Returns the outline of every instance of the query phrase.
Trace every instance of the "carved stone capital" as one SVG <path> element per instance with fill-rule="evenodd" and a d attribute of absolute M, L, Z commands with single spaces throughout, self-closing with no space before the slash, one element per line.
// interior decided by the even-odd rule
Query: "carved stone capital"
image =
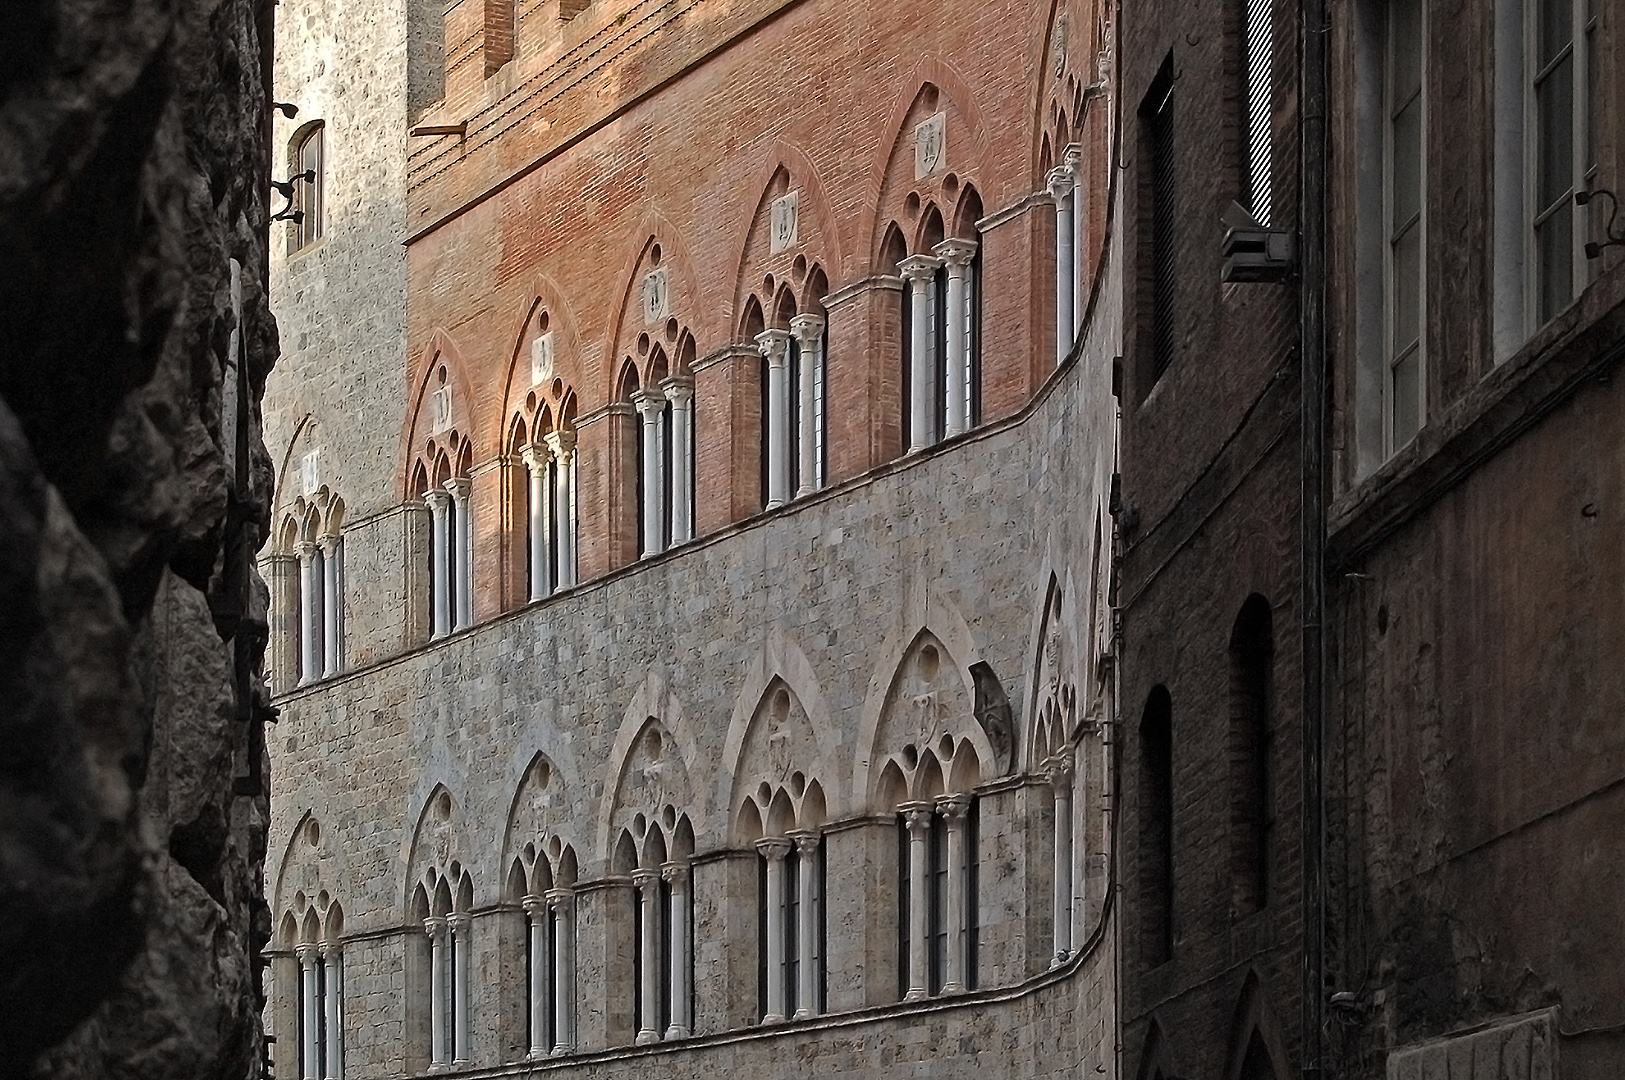
<path fill-rule="evenodd" d="M 899 271 L 904 278 L 917 285 L 931 280 L 942 263 L 940 259 L 932 255 L 918 254 L 904 259 L 898 266 Z"/>
<path fill-rule="evenodd" d="M 319 954 L 318 946 L 313 943 L 301 943 L 296 946 L 294 950 L 301 966 L 309 966 L 314 964 L 318 958 Z"/>
<path fill-rule="evenodd" d="M 317 551 L 317 545 L 314 541 L 308 540 L 300 540 L 295 543 L 294 548 L 296 554 L 299 560 L 303 562 L 307 562 L 313 559 Z"/>
<path fill-rule="evenodd" d="M 787 836 L 795 845 L 799 852 L 804 856 L 810 856 L 816 852 L 821 842 L 821 834 L 816 830 L 807 829 L 792 832 Z"/>
<path fill-rule="evenodd" d="M 974 240 L 959 238 L 948 238 L 934 247 L 933 252 L 948 266 L 951 273 L 968 265 L 974 257 L 978 249 L 978 243 Z"/>
<path fill-rule="evenodd" d="M 689 874 L 689 863 L 682 861 L 669 861 L 661 865 L 660 870 L 661 878 L 666 882 L 673 885 L 687 881 Z"/>
<path fill-rule="evenodd" d="M 756 340 L 759 350 L 772 366 L 781 366 L 787 361 L 789 340 L 791 336 L 787 330 L 776 328 L 770 328 L 757 335 Z"/>
<path fill-rule="evenodd" d="M 545 444 L 532 444 L 523 448 L 520 456 L 523 463 L 532 474 L 538 474 L 544 471 L 551 462 L 553 456 L 551 451 Z"/>
<path fill-rule="evenodd" d="M 640 388 L 631 395 L 632 403 L 646 423 L 652 423 L 654 418 L 665 408 L 666 396 L 656 388 Z"/>
<path fill-rule="evenodd" d="M 423 500 L 432 512 L 440 511 L 451 502 L 451 494 L 444 490 L 433 488 L 423 493 Z"/>
<path fill-rule="evenodd" d="M 647 891 L 656 887 L 661 879 L 660 870 L 652 868 L 638 868 L 631 875 L 634 886 L 640 891 Z"/>
<path fill-rule="evenodd" d="M 472 925 L 472 919 L 467 913 L 452 913 L 446 917 L 446 924 L 453 936 L 462 937 Z"/>
<path fill-rule="evenodd" d="M 904 816 L 905 823 L 911 837 L 915 839 L 923 839 L 934 815 L 934 804 L 929 801 L 914 801 L 900 804 L 898 809 Z"/>
<path fill-rule="evenodd" d="M 790 320 L 790 332 L 804 348 L 824 333 L 826 326 L 826 321 L 824 317 L 814 313 L 804 313 L 796 316 Z"/>
<path fill-rule="evenodd" d="M 342 950 L 340 942 L 335 940 L 323 940 L 317 946 L 320 957 L 325 961 L 334 961 L 339 959 Z"/>
<path fill-rule="evenodd" d="M 1052 168 L 1046 177 L 1046 185 L 1051 198 L 1058 203 L 1071 194 L 1074 184 L 1074 176 L 1070 165 L 1063 164 Z"/>
<path fill-rule="evenodd" d="M 692 400 L 694 393 L 694 381 L 692 376 L 683 375 L 669 377 L 659 385 L 666 398 L 676 406 L 681 406 Z"/>
<path fill-rule="evenodd" d="M 765 837 L 755 842 L 755 847 L 769 862 L 780 861 L 787 857 L 792 845 L 790 839 L 783 837 Z"/>
<path fill-rule="evenodd" d="M 471 482 L 466 477 L 452 477 L 445 482 L 444 487 L 454 500 L 461 502 L 467 499 L 471 489 Z"/>
<path fill-rule="evenodd" d="M 548 910 L 549 904 L 543 896 L 527 895 L 522 898 L 522 906 L 525 913 L 532 918 L 538 918 Z"/>
<path fill-rule="evenodd" d="M 439 916 L 430 916 L 424 920 L 424 928 L 427 935 L 432 939 L 440 939 L 447 933 L 447 919 Z"/>
<path fill-rule="evenodd" d="M 549 890 L 544 894 L 547 903 L 557 914 L 566 915 L 573 906 L 574 898 L 574 889 L 567 887 L 557 887 Z"/>
<path fill-rule="evenodd" d="M 951 824 L 962 822 L 966 817 L 971 801 L 971 796 L 963 793 L 956 793 L 939 797 L 935 803 L 935 809 L 947 821 Z"/>
<path fill-rule="evenodd" d="M 550 433 L 544 437 L 544 443 L 551 451 L 556 461 L 562 466 L 568 466 L 577 446 L 577 433 L 573 430 L 558 430 Z"/>

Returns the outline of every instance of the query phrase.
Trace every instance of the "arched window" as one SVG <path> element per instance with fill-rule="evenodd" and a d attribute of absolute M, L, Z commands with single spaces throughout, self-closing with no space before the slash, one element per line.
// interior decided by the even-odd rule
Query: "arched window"
<path fill-rule="evenodd" d="M 690 876 L 693 835 L 686 815 L 676 815 L 669 845 L 662 824 L 649 822 L 641 846 L 625 830 L 617 847 L 616 865 L 626 873 L 628 860 L 636 860 L 629 869 L 635 893 L 636 929 L 632 937 L 633 951 L 631 1006 L 637 1046 L 689 1037 L 693 1024 L 693 917 Z"/>
<path fill-rule="evenodd" d="M 421 471 L 417 474 L 423 483 L 422 497 L 433 519 L 429 550 L 429 572 L 432 602 L 432 637 L 437 638 L 472 625 L 472 521 L 470 469 L 471 455 L 470 445 L 453 431 L 445 449 L 435 455 L 432 472 Z"/>
<path fill-rule="evenodd" d="M 467 873 L 453 862 L 449 877 L 431 869 L 428 879 L 417 888 L 413 910 L 428 913 L 422 921 L 429 952 L 421 966 L 427 994 L 419 994 L 419 1007 L 427 1003 L 430 1069 L 472 1064 L 469 977 L 472 954 L 472 883 Z"/>
<path fill-rule="evenodd" d="M 295 214 L 290 231 L 290 252 L 300 250 L 324 235 L 324 124 L 317 122 L 304 128 L 295 138 L 290 156 L 290 178 L 292 185 L 291 207 Z"/>
<path fill-rule="evenodd" d="M 527 852 L 535 851 L 528 873 L 523 859 L 514 862 L 510 892 L 518 894 L 526 919 L 525 951 L 527 1056 L 533 1059 L 572 1053 L 575 1046 L 575 1014 L 574 885 L 576 878 L 576 859 L 572 848 L 552 838 L 539 851 L 527 845 Z"/>
<path fill-rule="evenodd" d="M 979 864 L 979 818 L 976 801 L 965 793 L 903 803 L 899 808 L 899 962 L 904 1001 L 977 988 Z"/>
<path fill-rule="evenodd" d="M 908 451 L 918 451 L 971 429 L 980 405 L 976 374 L 979 368 L 980 246 L 975 235 L 974 216 L 965 225 L 965 214 L 980 215 L 973 192 L 955 226 L 964 233 L 947 237 L 941 212 L 934 206 L 926 211 L 920 239 L 921 253 L 902 259 L 895 265 L 906 283 L 903 304 L 903 335 L 906 340 L 903 425 Z"/>
<path fill-rule="evenodd" d="M 753 841 L 758 854 L 757 924 L 758 930 L 758 1016 L 764 1024 L 819 1015 L 826 1008 L 826 870 L 820 825 L 823 807 L 822 791 L 814 781 L 797 801 L 785 787 L 772 794 L 764 821 L 754 801 L 748 799 L 741 815 L 750 821 L 742 830 L 749 836 L 765 828 L 767 834 Z"/>
<path fill-rule="evenodd" d="M 295 1053 L 299 1077 L 343 1080 L 343 1030 L 344 1022 L 342 957 L 343 912 L 335 901 L 319 913 L 316 906 L 307 907 L 301 919 L 291 912 L 284 918 L 284 938 L 292 943 L 297 972 L 293 983 L 293 1017 L 297 1030 Z M 324 904 L 328 894 L 320 893 Z"/>
<path fill-rule="evenodd" d="M 323 487 L 312 499 L 298 498 L 280 533 L 296 568 L 286 574 L 274 600 L 286 614 L 287 654 L 293 684 L 304 685 L 338 674 L 344 667 L 344 550 L 341 530 L 344 517 L 344 503 Z"/>
<path fill-rule="evenodd" d="M 1141 955 L 1148 966 L 1158 965 L 1172 958 L 1174 936 L 1173 810 L 1173 736 L 1170 694 L 1164 687 L 1158 685 L 1149 694 L 1140 725 L 1139 816 L 1140 847 L 1139 888 L 1141 913 Z"/>
<path fill-rule="evenodd" d="M 631 391 L 628 396 L 641 422 L 639 426 L 637 485 L 642 556 L 649 557 L 693 538 L 694 505 L 694 434 L 693 381 L 684 365 L 672 375 L 665 349 L 657 344 L 650 353 L 648 387 Z M 685 333 L 680 341 L 679 361 L 685 364 L 693 354 L 692 338 Z M 636 373 L 631 370 L 629 385 L 636 387 Z"/>
<path fill-rule="evenodd" d="M 1233 913 L 1240 917 L 1268 905 L 1270 881 L 1270 842 L 1274 825 L 1269 762 L 1272 738 L 1270 690 L 1273 655 L 1272 615 L 1268 602 L 1256 593 L 1247 599 L 1236 619 L 1229 644 L 1231 723 L 1230 737 L 1231 789 L 1231 880 Z"/>

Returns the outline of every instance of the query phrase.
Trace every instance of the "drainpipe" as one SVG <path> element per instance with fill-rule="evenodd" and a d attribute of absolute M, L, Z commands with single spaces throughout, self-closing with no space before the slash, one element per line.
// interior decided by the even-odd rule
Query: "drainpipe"
<path fill-rule="evenodd" d="M 1323 636 L 1326 499 L 1325 450 L 1326 361 L 1325 294 L 1328 69 L 1327 42 L 1329 31 L 1326 0 L 1302 0 L 1300 14 L 1302 46 L 1300 228 L 1301 489 L 1302 737 L 1303 804 L 1302 809 L 1302 1076 L 1307 1080 L 1323 1078 L 1323 1029 L 1325 948 L 1323 717 Z"/>

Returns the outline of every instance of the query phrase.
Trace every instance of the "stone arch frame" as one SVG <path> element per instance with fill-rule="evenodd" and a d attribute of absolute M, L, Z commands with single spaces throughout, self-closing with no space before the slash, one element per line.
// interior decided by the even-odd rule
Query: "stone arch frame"
<path fill-rule="evenodd" d="M 710 803 L 705 787 L 695 781 L 699 759 L 693 732 L 685 718 L 679 701 L 663 672 L 651 669 L 635 686 L 607 760 L 612 764 L 598 810 L 593 832 L 594 843 L 593 854 L 597 866 L 610 873 L 617 832 L 616 812 L 633 754 L 645 732 L 654 724 L 669 737 L 666 745 L 675 747 L 689 791 L 689 805 L 681 811 L 686 817 L 697 842 L 706 840 L 711 823 Z"/>
<path fill-rule="evenodd" d="M 813 296 L 806 286 L 813 281 L 814 270 L 823 269 L 826 287 L 832 270 L 838 280 L 846 273 L 847 249 L 839 230 L 839 222 L 828 199 L 820 175 L 806 154 L 798 147 L 781 141 L 776 143 L 749 189 L 760 193 L 736 245 L 734 289 L 727 318 L 738 334 L 744 332 L 749 301 L 754 297 L 762 304 L 758 291 L 767 273 L 772 273 L 776 285 L 788 280 L 782 269 L 793 266 L 798 255 L 805 260 L 806 271 L 794 291 L 801 311 L 822 310 L 822 296 Z M 788 190 L 797 190 L 812 205 L 798 208 L 798 244 L 776 255 L 758 249 L 767 247 L 771 203 Z M 816 240 L 810 242 L 801 222 L 811 222 Z M 782 190 L 777 186 L 781 172 L 786 180 Z"/>
<path fill-rule="evenodd" d="M 615 280 L 622 282 L 615 318 L 606 339 L 603 371 L 607 402 L 617 401 L 625 362 L 633 357 L 640 334 L 649 333 L 651 346 L 656 342 L 656 333 L 642 322 L 639 286 L 652 266 L 653 249 L 660 248 L 660 266 L 671 268 L 668 324 L 675 321 L 679 328 L 676 334 L 662 334 L 668 354 L 686 332 L 697 339 L 692 329 L 699 325 L 699 313 L 709 309 L 703 280 L 695 271 L 693 260 L 677 229 L 659 212 L 651 208 L 637 228 L 638 244 L 622 265 Z M 646 353 L 635 360 L 641 386 L 649 386 L 652 365 Z"/>
<path fill-rule="evenodd" d="M 1040 578 L 1045 581 L 1041 603 L 1034 613 L 1028 656 L 1031 689 L 1025 703 L 1020 760 L 1025 770 L 1041 769 L 1045 757 L 1071 738 L 1085 703 L 1080 701 L 1087 686 L 1087 667 L 1080 642 L 1088 640 L 1079 632 L 1073 575 L 1069 569 L 1062 570 L 1047 549 Z M 1042 730 L 1045 707 L 1067 713 L 1072 718 L 1065 730 Z M 1046 674 L 1053 676 L 1057 685 L 1052 693 L 1045 692 Z M 1050 656 L 1051 646 L 1058 646 L 1061 654 L 1059 662 Z"/>
<path fill-rule="evenodd" d="M 1041 76 L 1034 84 L 1030 107 L 1032 139 L 1031 178 L 1035 191 L 1043 186 L 1048 169 L 1054 165 L 1069 140 L 1075 138 L 1086 122 L 1092 121 L 1089 87 L 1104 80 L 1110 7 L 1095 0 L 1052 0 L 1045 27 L 1040 66 Z M 1087 25 L 1076 26 L 1074 19 Z"/>
<path fill-rule="evenodd" d="M 928 201 L 942 202 L 943 180 L 953 175 L 961 185 L 969 181 L 983 189 L 980 179 L 986 175 L 983 163 L 987 150 L 985 126 L 970 84 L 947 63 L 930 56 L 921 59 L 900 91 L 885 129 L 892 137 L 882 144 L 887 150 L 873 165 L 868 190 L 879 193 L 875 201 L 864 208 L 860 234 L 865 237 L 869 273 L 885 273 L 884 239 L 889 225 L 896 222 L 908 236 L 915 221 L 903 209 L 908 193 L 920 195 L 920 215 Z M 949 160 L 946 169 L 915 181 L 908 137 L 912 124 L 927 115 L 923 106 L 928 90 L 935 92 L 940 105 L 944 99 L 953 108 L 948 117 Z M 961 122 L 954 124 L 955 114 Z"/>
<path fill-rule="evenodd" d="M 422 891 L 428 896 L 432 914 L 445 914 L 433 908 L 439 900 L 435 894 L 441 882 L 446 885 L 455 904 L 461 897 L 460 891 L 466 883 L 471 903 L 475 869 L 489 869 L 475 864 L 477 852 L 485 849 L 465 833 L 466 825 L 459 811 L 459 801 L 445 782 L 434 782 L 419 804 L 420 809 L 403 853 L 403 909 L 410 921 L 416 892 Z M 436 814 L 437 806 L 443 798 L 446 809 L 443 817 Z M 461 858 L 462 853 L 469 853 L 470 859 Z"/>
<path fill-rule="evenodd" d="M 1136 1080 L 1174 1080 L 1170 1062 L 1172 1048 L 1158 1016 L 1153 1015 L 1148 1022 L 1146 1035 L 1141 1045 L 1138 1067 L 1135 1072 Z"/>
<path fill-rule="evenodd" d="M 335 888 L 353 881 L 342 848 L 326 844 L 326 832 L 314 810 L 307 810 L 300 817 L 284 847 L 270 894 L 272 909 L 277 919 L 276 929 L 279 947 L 290 947 L 298 942 L 285 940 L 282 930 L 287 917 L 297 910 L 301 912 L 313 905 L 325 908 L 327 904 L 314 904 L 324 894 L 331 901 Z"/>
<path fill-rule="evenodd" d="M 575 311 L 553 281 L 537 272 L 510 335 L 514 345 L 507 359 L 499 421 L 501 436 L 498 459 L 500 463 L 499 519 L 501 608 L 508 610 L 532 600 L 529 536 L 530 470 L 526 463 L 527 451 L 541 453 L 550 499 L 560 481 L 546 440 L 558 432 L 563 446 L 574 454 L 581 404 L 577 388 L 585 384 L 585 364 Z M 553 378 L 535 385 L 526 377 L 530 344 L 543 332 L 553 337 Z M 571 516 L 579 545 L 580 522 L 572 505 Z M 573 574 L 553 587 L 566 587 L 575 583 Z M 555 571 L 554 559 L 548 558 L 548 571 Z M 550 504 L 547 515 L 558 516 Z"/>
<path fill-rule="evenodd" d="M 532 753 L 512 786 L 513 792 L 497 849 L 500 853 L 498 866 L 504 875 L 510 874 L 516 861 L 525 867 L 527 885 L 534 895 L 540 895 L 534 889 L 543 859 L 550 880 L 556 882 L 566 868 L 571 884 L 579 879 L 582 838 L 573 826 L 579 819 L 576 809 L 578 803 L 565 772 L 547 751 L 539 750 Z M 533 804 L 528 815 L 522 800 L 538 777 L 538 767 L 545 767 L 548 774 L 546 790 L 557 793 L 559 828 L 525 829 L 538 823 L 525 818 L 539 817 L 545 820 L 550 817 Z"/>
<path fill-rule="evenodd" d="M 762 718 L 762 707 L 776 688 L 782 686 L 800 708 L 814 740 L 816 752 L 802 768 L 810 783 L 817 782 L 823 798 L 822 817 L 825 822 L 842 816 L 849 804 L 840 788 L 840 736 L 812 666 L 801 649 L 777 630 L 771 633 L 751 665 L 736 699 L 721 758 L 725 765 L 717 777 L 713 805 L 726 808 L 727 821 L 723 825 L 732 840 L 739 839 L 737 819 L 748 793 L 746 785 L 756 786 L 766 778 L 746 776 L 742 771 L 749 748 L 760 732 L 756 722 Z"/>
<path fill-rule="evenodd" d="M 471 406 L 475 400 L 465 361 L 454 339 L 445 330 L 437 328 L 432 333 L 428 347 L 422 351 L 422 368 L 412 377 L 416 389 L 411 400 L 409 418 L 403 429 L 400 459 L 402 463 L 401 498 L 407 502 L 421 497 L 423 492 L 412 490 L 417 468 L 424 465 L 432 482 L 438 458 L 448 456 L 454 469 L 465 456 L 469 467 L 485 456 L 475 448 L 481 444 L 476 431 L 480 419 Z M 436 376 L 443 365 L 447 374 L 447 384 L 451 386 L 451 421 L 448 431 L 439 436 L 434 435 L 432 421 L 427 415 L 429 398 L 436 386 Z"/>
<path fill-rule="evenodd" d="M 1278 1080 L 1286 1080 L 1295 1073 L 1290 1069 L 1291 1058 L 1287 1052 L 1284 1033 L 1270 1001 L 1263 979 L 1256 967 L 1249 967 L 1242 978 L 1231 1020 L 1223 1080 L 1242 1080 L 1244 1067 L 1255 1042 L 1267 1056 L 1272 1074 Z"/>
<path fill-rule="evenodd" d="M 934 636 L 948 655 L 968 701 L 975 701 L 974 679 L 969 668 L 983 659 L 967 621 L 957 607 L 933 587 L 914 585 L 905 597 L 901 616 L 875 655 L 876 660 L 860 717 L 848 807 L 850 812 L 874 810 L 872 786 L 879 774 L 872 761 L 889 694 L 900 670 L 924 632 Z M 983 780 L 992 779 L 991 767 L 996 758 L 984 731 L 978 751 L 989 768 Z"/>

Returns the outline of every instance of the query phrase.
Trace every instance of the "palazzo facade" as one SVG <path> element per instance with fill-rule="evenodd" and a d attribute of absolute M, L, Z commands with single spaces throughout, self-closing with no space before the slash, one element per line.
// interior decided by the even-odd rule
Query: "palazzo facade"
<path fill-rule="evenodd" d="M 1113 489 L 1122 298 L 1111 8 L 1098 2 L 947 4 L 928 19 L 905 7 L 832 0 L 470 0 L 351 5 L 292 0 L 279 8 L 278 96 L 299 111 L 277 119 L 293 220 L 271 268 L 285 355 L 267 394 L 267 440 L 279 468 L 273 539 L 261 556 L 272 599 L 274 813 L 268 883 L 275 921 L 267 1018 L 278 1076 L 330 1079 L 614 1068 L 661 1076 L 737 1071 L 908 1077 L 985 1069 L 1033 1076 L 1116 1075 Z"/>

